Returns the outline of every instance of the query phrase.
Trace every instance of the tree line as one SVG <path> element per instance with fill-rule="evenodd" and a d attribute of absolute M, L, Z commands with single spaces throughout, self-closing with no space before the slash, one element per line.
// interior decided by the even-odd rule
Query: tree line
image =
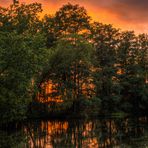
<path fill-rule="evenodd" d="M 42 7 L 40 3 L 24 4 L 15 3 L 7 8 L 0 7 L 0 116 L 3 122 L 8 122 L 25 119 L 30 114 L 44 115 L 51 114 L 53 115 L 57 113 L 70 114 L 74 113 L 81 116 L 90 116 L 114 112 L 123 112 L 135 114 L 143 113 L 147 113 L 148 103 L 148 34 L 141 34 L 137 35 L 132 31 L 123 31 L 110 25 L 105 24 L 98 22 L 94 22 L 88 14 L 85 8 L 78 5 L 74 5 L 69 3 L 64 5 L 53 15 L 48 14 L 41 18 Z M 53 98 L 51 102 L 45 103 L 49 98 Z M 50 90 L 46 91 L 49 85 L 51 85 Z M 56 102 L 56 100 L 61 100 L 61 103 Z"/>

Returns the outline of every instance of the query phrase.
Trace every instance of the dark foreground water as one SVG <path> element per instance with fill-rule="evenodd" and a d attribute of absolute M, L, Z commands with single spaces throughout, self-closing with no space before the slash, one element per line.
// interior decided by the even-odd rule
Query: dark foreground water
<path fill-rule="evenodd" d="M 18 129 L 12 129 L 14 128 L 2 130 L 0 132 L 0 148 L 148 148 L 148 118 L 144 117 L 139 118 L 127 118 L 123 119 L 115 118 L 111 118 L 92 120 L 68 120 L 60 121 L 56 120 L 38 121 L 32 121 L 25 123 Z"/>

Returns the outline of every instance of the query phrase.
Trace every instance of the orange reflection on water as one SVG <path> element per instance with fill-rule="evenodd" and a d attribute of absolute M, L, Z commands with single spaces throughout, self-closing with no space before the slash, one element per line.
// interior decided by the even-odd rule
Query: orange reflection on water
<path fill-rule="evenodd" d="M 100 120 L 86 121 L 82 120 L 62 121 L 44 121 L 40 122 L 34 126 L 34 127 L 30 125 L 30 128 L 26 128 L 25 132 L 27 132 L 28 138 L 29 139 L 28 143 L 31 148 L 37 147 L 42 148 L 62 147 L 63 148 L 67 147 L 69 148 L 74 147 L 79 148 L 77 147 L 88 148 L 105 148 L 116 147 L 120 147 L 122 143 L 123 142 L 127 141 L 127 146 L 129 143 L 129 138 L 131 138 L 127 136 L 138 136 L 143 135 L 145 131 L 144 126 L 138 126 L 142 123 L 147 123 L 147 120 L 148 121 L 146 117 L 142 118 L 132 119 L 134 120 L 128 119 L 106 119 Z"/>

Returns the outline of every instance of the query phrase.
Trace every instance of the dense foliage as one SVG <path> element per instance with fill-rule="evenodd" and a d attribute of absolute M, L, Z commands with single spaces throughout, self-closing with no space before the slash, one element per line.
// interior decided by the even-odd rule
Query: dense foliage
<path fill-rule="evenodd" d="M 135 35 L 134 31 L 127 31 L 123 32 L 110 25 L 103 24 L 98 22 L 92 22 L 85 9 L 77 5 L 73 5 L 69 3 L 65 5 L 56 12 L 54 16 L 46 15 L 41 19 L 38 14 L 42 12 L 41 4 L 36 3 L 25 5 L 27 4 L 12 4 L 9 8 L 0 7 L 0 118 L 4 122 L 24 119 L 29 114 L 40 112 L 40 115 L 45 113 L 51 115 L 59 114 L 70 115 L 73 113 L 79 116 L 96 116 L 103 113 L 122 112 L 138 114 L 147 112 L 148 104 L 148 34 Z"/>

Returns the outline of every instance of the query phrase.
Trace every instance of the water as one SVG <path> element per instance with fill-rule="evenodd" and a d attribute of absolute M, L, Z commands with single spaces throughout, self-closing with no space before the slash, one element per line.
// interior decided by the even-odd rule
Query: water
<path fill-rule="evenodd" d="M 18 129 L 6 129 L 0 131 L 0 148 L 148 148 L 148 118 L 144 117 L 139 118 L 129 118 L 123 119 L 115 118 L 111 118 L 92 120 L 68 120 L 60 121 L 56 120 L 38 121 L 32 121 L 25 123 Z"/>

